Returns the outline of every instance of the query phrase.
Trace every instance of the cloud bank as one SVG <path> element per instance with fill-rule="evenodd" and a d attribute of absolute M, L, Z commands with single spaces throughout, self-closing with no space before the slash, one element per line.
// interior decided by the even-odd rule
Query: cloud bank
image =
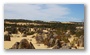
<path fill-rule="evenodd" d="M 7 19 L 23 19 L 36 20 L 50 21 L 65 21 L 67 18 L 68 21 L 72 20 L 70 18 L 72 17 L 64 18 L 67 17 L 70 13 L 70 9 L 61 5 L 53 4 L 36 4 L 38 5 L 34 4 L 5 4 L 4 7 L 4 18 Z M 73 20 L 74 22 L 74 19 Z"/>

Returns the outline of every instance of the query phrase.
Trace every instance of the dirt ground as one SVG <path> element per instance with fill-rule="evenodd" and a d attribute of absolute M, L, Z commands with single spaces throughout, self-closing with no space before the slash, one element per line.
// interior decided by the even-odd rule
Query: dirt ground
<path fill-rule="evenodd" d="M 19 42 L 23 39 L 27 39 L 30 43 L 31 41 L 33 45 L 34 45 L 35 49 L 53 49 L 51 48 L 53 47 L 49 48 L 45 45 L 43 44 L 37 44 L 35 38 L 32 38 L 33 35 L 29 35 L 26 37 L 22 37 L 21 38 L 22 34 L 13 34 L 13 37 L 11 37 L 11 41 L 4 41 L 4 49 L 8 49 L 12 47 L 13 46 L 15 42 Z M 78 49 L 84 49 L 84 47 L 78 47 Z M 71 39 L 68 40 L 72 41 L 72 37 Z M 20 37 L 15 37 L 18 36 Z"/>
<path fill-rule="evenodd" d="M 50 49 L 52 48 L 47 48 L 47 46 L 43 44 L 37 44 L 35 38 L 32 38 L 32 35 L 30 35 L 26 37 L 11 37 L 11 41 L 4 41 L 4 49 L 8 49 L 12 47 L 13 46 L 15 42 L 20 42 L 21 39 L 27 39 L 30 43 L 30 40 L 32 40 L 31 43 L 32 42 L 36 50 L 37 49 Z"/>

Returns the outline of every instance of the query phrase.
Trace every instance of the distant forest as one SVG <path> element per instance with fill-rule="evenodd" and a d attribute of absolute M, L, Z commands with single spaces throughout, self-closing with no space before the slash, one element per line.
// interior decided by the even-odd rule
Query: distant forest
<path fill-rule="evenodd" d="M 71 29 L 72 27 L 76 27 L 76 26 L 83 26 L 82 22 L 77 22 L 73 24 L 70 24 L 70 23 L 62 23 L 57 21 L 52 21 L 52 22 L 45 22 L 46 21 L 34 20 L 33 22 L 32 20 L 24 20 L 24 19 L 6 19 L 4 20 L 4 26 L 16 26 L 16 27 L 28 26 L 28 27 L 32 27 L 33 28 L 33 27 L 39 27 L 40 28 L 41 27 L 41 28 L 61 28 L 61 27 L 65 29 Z M 15 22 L 15 23 L 18 23 L 18 22 L 23 22 L 23 23 L 37 23 L 37 24 L 45 24 L 45 25 L 17 25 L 17 24 L 6 24 L 5 21 L 8 21 L 8 22 Z M 79 23 L 79 24 L 78 24 Z M 81 24 L 80 23 L 81 23 Z M 70 27 L 71 27 L 71 28 Z"/>

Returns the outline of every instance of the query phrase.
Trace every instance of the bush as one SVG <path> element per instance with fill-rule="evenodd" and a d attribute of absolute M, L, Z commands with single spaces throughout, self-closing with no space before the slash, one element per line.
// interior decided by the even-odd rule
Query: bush
<path fill-rule="evenodd" d="M 28 32 L 27 35 L 32 35 L 36 32 Z"/>

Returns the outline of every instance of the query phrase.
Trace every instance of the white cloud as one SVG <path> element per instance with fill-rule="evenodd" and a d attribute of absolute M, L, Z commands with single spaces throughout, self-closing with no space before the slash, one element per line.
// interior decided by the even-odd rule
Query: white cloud
<path fill-rule="evenodd" d="M 81 20 L 81 18 L 77 18 L 69 16 L 64 16 L 66 17 L 62 17 L 55 19 L 56 21 L 67 22 L 82 22 L 84 19 Z"/>
<path fill-rule="evenodd" d="M 61 17 L 64 17 L 70 13 L 69 10 L 69 8 L 58 5 L 48 4 L 44 5 L 46 4 L 42 5 L 40 4 L 36 5 L 22 4 L 5 4 L 4 9 L 5 13 L 4 11 L 4 17 L 7 18 L 11 19 L 12 18 L 18 18 L 16 19 L 20 18 L 18 19 L 24 19 L 37 20 L 43 20 L 47 21 L 54 20 Z"/>

